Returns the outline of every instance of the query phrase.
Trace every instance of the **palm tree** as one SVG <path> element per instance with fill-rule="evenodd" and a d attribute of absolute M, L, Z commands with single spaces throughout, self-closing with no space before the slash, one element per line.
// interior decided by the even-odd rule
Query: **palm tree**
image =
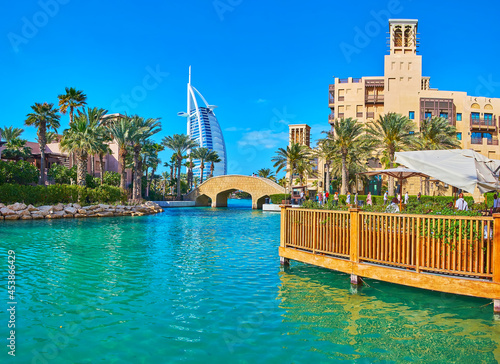
<path fill-rule="evenodd" d="M 146 179 L 147 183 L 146 192 L 146 196 L 149 196 L 149 194 L 151 183 L 154 177 L 155 172 L 158 166 L 161 162 L 158 156 L 159 152 L 164 151 L 164 146 L 160 144 L 156 143 L 147 143 L 147 151 L 146 156 L 143 161 L 143 162 L 146 167 Z M 148 179 L 148 169 L 150 166 L 152 169 L 151 177 L 152 178 Z"/>
<path fill-rule="evenodd" d="M 259 177 L 271 179 L 269 178 L 273 177 L 273 174 L 270 168 L 262 168 L 257 171 L 257 174 Z"/>
<path fill-rule="evenodd" d="M 87 96 L 81 91 L 71 87 L 71 88 L 66 87 L 65 89 L 66 93 L 64 94 L 58 95 L 59 103 L 60 110 L 62 114 L 66 114 L 69 107 L 70 125 L 73 121 L 73 118 L 75 109 L 79 108 L 86 105 Z"/>
<path fill-rule="evenodd" d="M 5 145 L 5 149 L 1 153 L 1 157 L 6 159 L 19 160 L 26 160 L 32 156 L 32 150 L 30 147 L 26 146 L 27 140 L 22 139 L 18 137 L 9 140 Z"/>
<path fill-rule="evenodd" d="M 211 156 L 212 151 L 207 148 L 203 147 L 201 147 L 193 150 L 191 154 L 193 158 L 199 160 L 200 162 L 200 184 L 203 183 L 203 176 L 204 178 L 203 172 L 205 168 L 205 166 L 204 162 L 209 160 Z"/>
<path fill-rule="evenodd" d="M 69 129 L 65 130 L 61 142 L 61 150 L 73 153 L 75 154 L 77 161 L 77 185 L 85 187 L 86 181 L 88 157 L 89 153 L 93 153 L 98 149 L 99 143 L 101 143 L 98 130 L 98 121 L 99 109 L 95 108 L 94 109 L 88 108 L 86 113 L 79 113 L 70 125 Z"/>
<path fill-rule="evenodd" d="M 45 161 L 45 149 L 47 142 L 47 132 L 52 129 L 56 131 L 60 126 L 60 116 L 58 113 L 58 109 L 52 104 L 44 102 L 46 103 L 36 103 L 30 108 L 34 111 L 28 114 L 25 123 L 28 126 L 34 126 L 38 128 L 37 133 L 41 156 L 40 166 L 41 170 L 40 177 L 40 184 L 44 185 L 46 180 Z"/>
<path fill-rule="evenodd" d="M 198 147 L 198 143 L 190 138 L 188 135 L 180 134 L 175 134 L 172 136 L 168 136 L 163 138 L 162 143 L 166 148 L 173 150 L 177 163 L 177 199 L 180 200 L 181 194 L 180 184 L 180 180 L 182 160 L 184 157 L 184 155 L 187 151 Z"/>
<path fill-rule="evenodd" d="M 417 142 L 414 133 L 415 127 L 415 123 L 406 117 L 395 113 L 389 113 L 382 116 L 367 127 L 367 133 L 372 143 L 380 148 L 382 153 L 386 159 L 389 168 L 393 168 L 394 162 L 395 152 L 412 149 L 416 146 Z M 389 195 L 394 195 L 394 179 L 389 176 Z"/>
<path fill-rule="evenodd" d="M 440 117 L 434 117 L 423 120 L 420 125 L 419 142 L 421 149 L 426 150 L 436 150 L 460 148 L 460 143 L 457 139 L 456 135 L 457 131 L 455 126 L 451 125 L 447 119 Z"/>
<path fill-rule="evenodd" d="M 174 168 L 176 168 L 177 159 L 176 158 L 175 154 L 171 156 L 170 162 L 165 162 L 164 165 L 165 167 L 170 168 L 170 186 L 174 185 L 173 184 L 174 175 Z M 170 191 L 170 194 L 172 194 L 172 191 Z"/>
<path fill-rule="evenodd" d="M 9 127 L 0 128 L 0 137 L 2 138 L 8 143 L 12 140 L 19 138 L 24 131 L 24 129 L 11 126 Z"/>
<path fill-rule="evenodd" d="M 349 160 L 349 155 L 356 155 L 368 148 L 367 143 L 365 138 L 362 138 L 364 131 L 363 125 L 353 118 L 349 118 L 345 119 L 335 120 L 332 126 L 332 132 L 328 133 L 327 138 L 319 141 L 319 143 L 322 147 L 322 152 L 330 158 L 335 159 L 335 157 L 340 159 L 342 181 L 341 194 L 346 194 L 348 189 L 349 177 L 349 170 L 348 166 Z"/>
<path fill-rule="evenodd" d="M 292 142 L 291 146 L 287 146 L 286 149 L 282 148 L 279 148 L 272 160 L 274 163 L 273 167 L 277 168 L 277 174 L 280 170 L 285 169 L 288 174 L 289 172 L 289 193 L 291 193 L 292 186 L 293 182 L 293 176 L 297 169 L 297 166 L 300 161 L 309 159 L 309 148 L 300 144 Z"/>
<path fill-rule="evenodd" d="M 221 161 L 221 160 L 218 154 L 215 150 L 212 150 L 207 160 L 207 162 L 209 162 L 211 163 L 210 168 L 210 178 L 213 177 L 214 170 L 215 166 L 215 163 L 220 163 Z"/>
<path fill-rule="evenodd" d="M 317 145 L 313 152 L 313 156 L 317 158 L 325 161 L 325 173 L 326 171 L 324 191 L 330 191 L 330 186 L 331 174 L 330 176 L 331 169 L 331 165 L 332 161 L 338 156 L 334 147 L 332 141 L 328 136 L 331 132 L 324 132 L 328 135 L 326 138 L 318 140 Z"/>
<path fill-rule="evenodd" d="M 150 118 L 146 119 L 135 115 L 131 117 L 131 122 L 137 131 L 132 141 L 132 144 L 134 156 L 134 179 L 133 184 L 132 199 L 137 200 L 142 199 L 142 191 L 143 161 L 141 157 L 140 157 L 143 144 L 153 135 L 161 131 L 161 125 L 158 119 Z"/>
<path fill-rule="evenodd" d="M 107 130 L 117 144 L 119 149 L 119 158 L 121 169 L 121 174 L 120 187 L 126 192 L 126 175 L 127 157 L 129 153 L 129 148 L 132 144 L 135 139 L 138 132 L 136 127 L 131 121 L 129 117 L 124 117 L 116 120 L 108 125 Z"/>

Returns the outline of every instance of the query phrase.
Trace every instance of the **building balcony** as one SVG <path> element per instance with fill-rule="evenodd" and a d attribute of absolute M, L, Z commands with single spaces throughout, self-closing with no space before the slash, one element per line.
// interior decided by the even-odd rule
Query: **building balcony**
<path fill-rule="evenodd" d="M 353 78 L 352 81 L 354 83 L 362 83 L 362 78 Z"/>
<path fill-rule="evenodd" d="M 377 95 L 366 95 L 365 98 L 365 102 L 368 103 L 384 103 L 384 95 L 380 95 L 381 94 Z"/>
<path fill-rule="evenodd" d="M 373 119 L 375 117 L 375 113 L 373 112 L 367 112 L 366 114 L 366 118 L 369 119 Z"/>
<path fill-rule="evenodd" d="M 483 145 L 483 142 L 486 141 L 486 145 L 492 145 L 496 146 L 499 145 L 499 141 L 498 139 L 480 138 L 471 138 L 471 144 L 478 145 Z"/>
<path fill-rule="evenodd" d="M 384 79 L 369 79 L 365 80 L 365 86 L 368 87 L 384 88 Z"/>
<path fill-rule="evenodd" d="M 335 101 L 334 97 L 331 96 L 333 95 L 329 95 L 329 103 L 330 107 L 333 107 L 335 105 Z"/>
<path fill-rule="evenodd" d="M 497 129 L 496 117 L 492 119 L 476 118 L 471 118 L 470 122 L 470 126 L 471 130 L 492 130 L 496 131 Z"/>
<path fill-rule="evenodd" d="M 341 84 L 350 82 L 349 81 L 349 79 L 347 78 L 343 78 L 345 79 L 339 79 L 339 83 Z"/>
<path fill-rule="evenodd" d="M 335 115 L 333 112 L 331 115 L 330 113 L 328 117 L 329 123 L 333 123 L 335 119 Z"/>

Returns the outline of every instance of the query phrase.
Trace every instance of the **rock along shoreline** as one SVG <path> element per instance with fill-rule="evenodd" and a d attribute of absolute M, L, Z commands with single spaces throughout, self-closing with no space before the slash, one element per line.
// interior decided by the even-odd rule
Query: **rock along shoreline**
<path fill-rule="evenodd" d="M 72 218 L 103 217 L 126 216 L 140 216 L 156 214 L 164 211 L 163 208 L 151 201 L 144 202 L 146 203 L 131 206 L 127 205 L 109 205 L 103 204 L 83 206 L 77 203 L 50 205 L 36 207 L 22 203 L 16 203 L 9 205 L 0 204 L 0 220 L 34 220 L 49 219 Z"/>

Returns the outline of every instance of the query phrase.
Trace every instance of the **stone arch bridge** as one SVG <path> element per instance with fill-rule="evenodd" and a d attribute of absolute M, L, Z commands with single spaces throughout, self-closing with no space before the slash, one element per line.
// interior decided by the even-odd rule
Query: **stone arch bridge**
<path fill-rule="evenodd" d="M 219 176 L 210 178 L 195 189 L 184 196 L 184 200 L 195 201 L 197 206 L 210 206 L 209 199 L 211 199 L 211 207 L 227 207 L 227 200 L 229 195 L 233 192 L 240 190 L 249 193 L 252 197 L 252 209 L 261 209 L 266 197 L 275 194 L 285 194 L 285 189 L 276 183 L 266 178 L 238 175 L 227 175 L 225 176 Z"/>

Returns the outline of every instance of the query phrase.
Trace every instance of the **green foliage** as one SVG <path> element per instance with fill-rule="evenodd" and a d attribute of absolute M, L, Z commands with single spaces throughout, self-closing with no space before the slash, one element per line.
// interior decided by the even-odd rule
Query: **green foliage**
<path fill-rule="evenodd" d="M 70 184 L 71 180 L 76 181 L 76 166 L 71 167 L 73 168 L 68 168 L 63 165 L 53 164 L 49 170 L 47 174 L 49 178 L 53 180 L 57 184 Z"/>
<path fill-rule="evenodd" d="M 104 185 L 93 189 L 81 186 L 73 185 L 64 185 L 60 184 L 45 186 L 38 185 L 36 186 L 26 185 L 4 184 L 0 186 L 0 202 L 6 204 L 11 204 L 17 202 L 22 202 L 26 204 L 41 205 L 47 205 L 61 203 L 79 203 L 85 205 L 95 203 L 107 203 L 124 202 L 128 199 L 126 195 L 120 188 Z"/>
<path fill-rule="evenodd" d="M 118 187 L 120 186 L 120 180 L 121 176 L 120 174 L 116 172 L 106 171 L 105 173 L 104 171 L 103 181 L 105 185 L 113 186 Z"/>
<path fill-rule="evenodd" d="M 250 194 L 246 192 L 240 191 L 241 192 L 236 192 L 235 194 L 238 198 L 245 199 L 250 199 L 251 197 L 251 195 Z"/>
<path fill-rule="evenodd" d="M 24 161 L 19 161 L 15 162 L 11 161 L 0 161 L 0 185 L 8 183 L 11 183 L 23 185 L 34 183 L 37 183 L 39 178 L 39 170 L 33 165 L 28 162 Z"/>
<path fill-rule="evenodd" d="M 290 198 L 290 194 L 273 194 L 275 195 L 270 195 L 270 198 L 273 204 L 281 204 L 283 200 L 289 200 Z"/>

